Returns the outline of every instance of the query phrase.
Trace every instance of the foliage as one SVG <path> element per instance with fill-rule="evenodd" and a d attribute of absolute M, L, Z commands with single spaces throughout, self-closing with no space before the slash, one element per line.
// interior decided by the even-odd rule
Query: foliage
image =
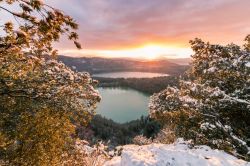
<path fill-rule="evenodd" d="M 236 45 L 232 44 L 225 46 L 207 44 L 198 38 L 190 42 L 194 53 L 192 61 L 192 67 L 188 73 L 189 77 L 181 81 L 180 88 L 173 87 L 169 87 L 160 93 L 151 97 L 150 106 L 150 115 L 160 121 L 173 131 L 177 137 L 183 137 L 186 139 L 192 139 L 197 144 L 206 144 L 212 147 L 222 149 L 235 155 L 249 160 L 249 156 L 250 120 L 250 88 L 250 66 L 249 35 L 246 39 L 247 43 L 242 48 Z"/>
<path fill-rule="evenodd" d="M 80 45 L 77 41 L 77 34 L 73 31 L 77 29 L 77 25 L 72 18 L 64 14 L 60 11 L 43 3 L 41 0 L 33 0 L 29 1 L 23 0 L 0 0 L 0 11 L 9 13 L 14 16 L 17 21 L 16 23 L 8 22 L 3 25 L 0 38 L 0 138 L 0 157 L 11 165 L 55 165 L 61 162 L 61 156 L 71 148 L 74 143 L 74 136 L 75 124 L 85 125 L 91 120 L 96 103 L 101 99 L 93 87 L 94 83 L 88 73 L 77 73 L 71 70 L 62 63 L 58 62 L 56 58 L 57 51 L 52 48 L 52 43 L 59 40 L 61 34 L 66 34 L 71 41 L 72 39 L 79 49 Z M 15 12 L 10 10 L 11 6 L 20 6 Z"/>
<path fill-rule="evenodd" d="M 33 55 L 40 56 L 44 55 L 46 53 L 56 55 L 57 50 L 53 50 L 52 43 L 54 41 L 58 41 L 61 34 L 66 34 L 70 40 L 73 40 L 77 47 L 80 48 L 80 44 L 77 42 L 78 36 L 76 32 L 73 31 L 79 27 L 70 16 L 66 15 L 61 11 L 45 4 L 40 0 L 30 0 L 32 1 L 24 0 L 0 0 L 1 5 L 0 8 L 2 12 L 6 12 L 10 14 L 15 18 L 16 22 L 15 25 L 12 21 L 7 22 L 3 25 L 3 29 L 7 35 L 1 38 L 0 42 L 2 47 L 6 49 L 11 47 L 20 48 Z M 15 11 L 11 11 L 11 6 L 20 6 Z"/>
<path fill-rule="evenodd" d="M 87 166 L 103 166 L 106 161 L 110 159 L 110 157 L 106 151 L 106 146 L 104 146 L 101 142 L 97 144 L 92 147 L 90 147 L 87 141 L 83 140 L 77 140 L 75 146 L 75 148 L 70 152 L 72 153 L 65 154 L 64 157 L 65 159 L 63 163 L 63 166 Z"/>
<path fill-rule="evenodd" d="M 150 144 L 155 143 L 170 144 L 175 142 L 177 140 L 175 136 L 174 132 L 167 128 L 164 128 L 160 130 L 154 137 L 155 138 L 151 137 L 149 138 L 142 135 L 137 135 L 137 136 L 133 138 L 133 143 L 137 145 L 146 145 Z"/>
<path fill-rule="evenodd" d="M 88 128 L 83 129 L 78 127 L 77 133 L 80 137 L 82 139 L 88 139 L 84 137 L 85 134 L 82 137 L 82 133 L 86 133 L 90 133 L 89 130 L 93 131 L 93 136 L 89 137 L 89 141 L 94 143 L 98 141 L 98 140 L 102 140 L 108 143 L 109 147 L 112 148 L 115 146 L 128 144 L 133 142 L 133 137 L 134 137 L 138 135 L 142 135 L 148 138 L 150 137 L 154 138 L 161 128 L 160 124 L 158 122 L 151 119 L 147 117 L 141 117 L 140 119 L 121 124 L 114 122 L 113 120 L 107 119 L 99 115 L 96 115 L 89 124 Z"/>

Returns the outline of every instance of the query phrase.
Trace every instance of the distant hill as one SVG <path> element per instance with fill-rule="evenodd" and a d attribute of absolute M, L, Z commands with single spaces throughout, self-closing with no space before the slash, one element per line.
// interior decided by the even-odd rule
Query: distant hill
<path fill-rule="evenodd" d="M 103 73 L 112 72 L 133 71 L 148 72 L 167 73 L 165 74 L 177 75 L 182 74 L 189 67 L 186 65 L 180 65 L 176 63 L 171 62 L 168 60 L 153 60 L 147 61 L 137 60 L 122 58 L 111 58 L 89 57 L 78 57 L 80 58 L 64 56 L 60 56 L 59 55 L 58 60 L 63 62 L 71 68 L 81 72 L 82 71 L 86 71 L 92 74 Z"/>
<path fill-rule="evenodd" d="M 167 60 L 173 63 L 175 63 L 181 65 L 189 65 L 190 61 L 191 63 L 191 58 L 180 58 L 176 59 L 169 59 Z"/>

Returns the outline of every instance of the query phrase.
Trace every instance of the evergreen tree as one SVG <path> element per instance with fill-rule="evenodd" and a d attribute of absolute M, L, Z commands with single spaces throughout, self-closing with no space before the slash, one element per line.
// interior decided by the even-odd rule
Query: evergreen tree
<path fill-rule="evenodd" d="M 90 120 L 93 114 L 93 110 L 100 99 L 100 97 L 93 87 L 94 82 L 90 77 L 88 73 L 78 73 L 71 70 L 62 63 L 56 60 L 57 50 L 53 50 L 52 43 L 59 40 L 60 36 L 64 34 L 75 43 L 77 49 L 81 47 L 77 41 L 78 37 L 75 31 L 78 26 L 71 17 L 66 15 L 61 11 L 45 4 L 39 0 L 0 0 L 0 13 L 6 12 L 14 17 L 16 22 L 7 22 L 1 26 L 0 47 L 0 151 L 0 160 L 4 160 L 9 165 L 57 165 L 63 161 L 63 154 L 69 153 L 73 146 L 75 141 L 74 135 L 76 124 L 86 125 Z M 12 11 L 11 6 L 19 7 L 16 11 Z"/>
<path fill-rule="evenodd" d="M 187 73 L 188 77 L 180 81 L 180 88 L 169 87 L 165 90 L 151 97 L 150 106 L 150 115 L 160 121 L 173 131 L 177 137 L 182 137 L 193 140 L 195 144 L 206 144 L 212 147 L 222 149 L 235 155 L 249 160 L 250 142 L 250 91 L 250 43 L 249 36 L 246 36 L 246 44 L 242 48 L 234 44 L 230 44 L 226 46 L 217 45 L 213 45 L 206 43 L 199 39 L 190 41 L 193 51 L 191 69 Z"/>

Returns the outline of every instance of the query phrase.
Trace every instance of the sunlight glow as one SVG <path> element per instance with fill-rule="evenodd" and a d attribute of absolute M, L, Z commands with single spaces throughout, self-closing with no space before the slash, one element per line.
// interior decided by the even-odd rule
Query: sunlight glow
<path fill-rule="evenodd" d="M 134 58 L 139 59 L 150 60 L 162 58 L 168 58 L 172 59 L 179 58 L 185 58 L 190 57 L 191 53 L 192 55 L 192 50 L 189 48 L 169 47 L 168 47 L 161 45 L 152 44 L 148 44 L 142 47 L 126 49 L 118 50 L 86 50 L 88 49 L 80 50 L 65 50 L 60 53 L 62 54 L 66 54 L 70 56 L 78 56 L 76 57 L 83 56 L 93 56 L 93 57 L 97 56 L 111 58 L 121 58 L 119 57 Z"/>

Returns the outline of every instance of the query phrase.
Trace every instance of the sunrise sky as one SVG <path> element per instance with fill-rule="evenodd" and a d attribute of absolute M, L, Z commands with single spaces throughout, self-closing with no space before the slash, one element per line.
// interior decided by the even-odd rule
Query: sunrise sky
<path fill-rule="evenodd" d="M 189 57 L 192 52 L 189 48 L 188 40 L 198 37 L 211 42 L 224 44 L 233 42 L 237 44 L 241 44 L 245 36 L 250 33 L 250 0 L 52 0 L 45 0 L 45 2 L 62 10 L 67 14 L 71 15 L 80 25 L 79 33 L 81 42 L 83 46 L 83 50 L 76 50 L 71 42 L 63 39 L 56 46 L 60 51 L 61 54 L 72 56 L 95 56 L 118 57 L 129 57 L 151 59 L 159 57 L 178 58 Z"/>

